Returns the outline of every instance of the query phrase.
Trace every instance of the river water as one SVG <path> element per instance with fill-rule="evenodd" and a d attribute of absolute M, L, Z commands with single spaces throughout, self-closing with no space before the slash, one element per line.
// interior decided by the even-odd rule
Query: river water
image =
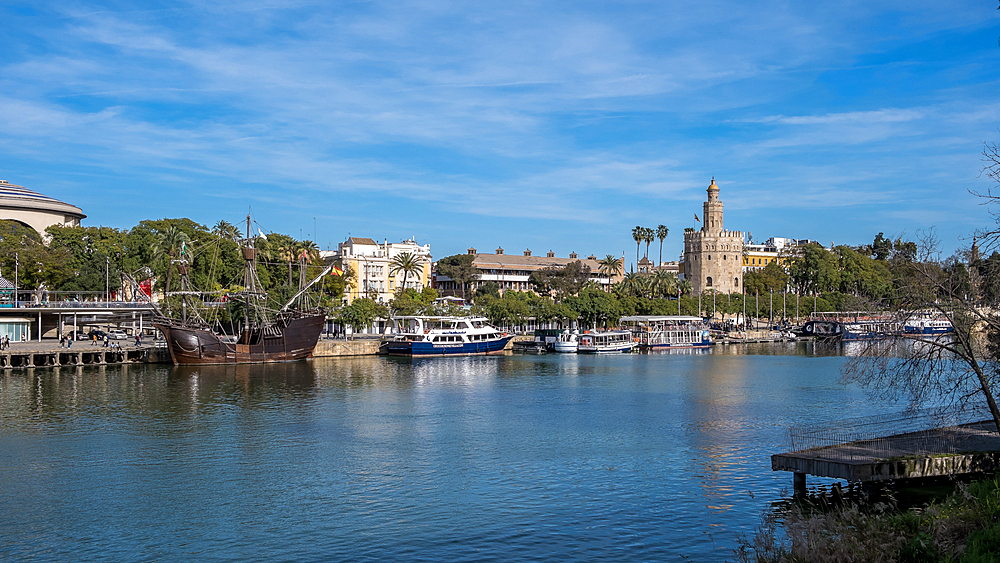
<path fill-rule="evenodd" d="M 862 391 L 836 382 L 845 358 L 832 351 L 803 343 L 717 347 L 710 352 L 597 356 L 558 355 L 407 359 L 376 357 L 324 359 L 280 365 L 188 368 L 141 366 L 4 372 L 0 379 L 0 560 L 213 561 L 714 561 L 732 560 L 737 533 L 751 534 L 762 510 L 791 488 L 791 474 L 771 471 L 769 455 L 787 450 L 786 427 L 886 411 Z"/>

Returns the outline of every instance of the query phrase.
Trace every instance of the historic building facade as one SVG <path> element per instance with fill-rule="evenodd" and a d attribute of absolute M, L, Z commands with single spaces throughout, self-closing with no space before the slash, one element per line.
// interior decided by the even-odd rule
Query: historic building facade
<path fill-rule="evenodd" d="M 725 230 L 723 222 L 723 204 L 719 197 L 719 188 L 713 179 L 707 190 L 707 201 L 703 204 L 702 229 L 685 231 L 684 242 L 684 276 L 691 284 L 695 295 L 711 289 L 719 293 L 742 292 L 744 232 Z"/>

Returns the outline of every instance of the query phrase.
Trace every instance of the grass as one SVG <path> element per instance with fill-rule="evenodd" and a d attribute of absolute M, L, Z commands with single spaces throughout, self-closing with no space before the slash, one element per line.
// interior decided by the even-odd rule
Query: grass
<path fill-rule="evenodd" d="M 753 538 L 741 537 L 736 559 L 743 563 L 822 563 L 826 562 L 943 563 L 969 563 L 1000 562 L 1000 475 L 968 484 L 959 484 L 954 492 L 942 501 L 906 509 L 899 508 L 894 501 L 880 502 L 794 502 L 779 510 L 773 509 L 765 513 Z"/>

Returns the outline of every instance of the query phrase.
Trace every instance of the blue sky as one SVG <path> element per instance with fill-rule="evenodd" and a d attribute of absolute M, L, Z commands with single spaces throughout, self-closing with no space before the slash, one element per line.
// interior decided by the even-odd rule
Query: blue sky
<path fill-rule="evenodd" d="M 990 187 L 980 174 L 982 141 L 1000 141 L 1000 13 L 987 1 L 779 2 L 327 2 L 214 0 L 210 2 L 4 2 L 0 14 L 0 178 L 78 205 L 89 215 L 84 224 L 128 228 L 144 218 L 185 217 L 210 225 L 221 219 L 238 222 L 249 207 L 264 229 L 317 240 L 324 250 L 351 235 L 430 243 L 435 257 L 502 246 L 507 253 L 623 254 L 634 263 L 633 226 L 669 226 L 663 259 L 676 259 L 713 175 L 721 188 L 728 228 L 752 232 L 756 240 L 779 236 L 851 244 L 868 243 L 878 232 L 910 238 L 933 227 L 947 254 L 969 242 L 962 237 L 989 223 L 988 211 L 968 191 Z"/>

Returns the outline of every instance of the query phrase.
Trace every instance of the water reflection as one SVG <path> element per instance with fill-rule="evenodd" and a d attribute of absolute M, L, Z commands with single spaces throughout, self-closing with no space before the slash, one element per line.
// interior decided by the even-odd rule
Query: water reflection
<path fill-rule="evenodd" d="M 0 380 L 0 523 L 9 531 L 0 558 L 27 559 L 46 537 L 47 548 L 66 559 L 93 544 L 124 559 L 183 560 L 192 553 L 219 553 L 218 559 L 340 560 L 676 560 L 680 554 L 696 560 L 725 560 L 737 532 L 752 530 L 760 511 L 791 483 L 789 475 L 771 473 L 768 455 L 784 449 L 785 428 L 802 420 L 866 414 L 871 407 L 856 390 L 836 385 L 841 358 L 821 357 L 815 347 L 787 346 L 608 356 L 546 355 L 412 359 L 377 357 L 335 358 L 274 365 L 180 367 L 124 366 L 6 372 Z"/>

